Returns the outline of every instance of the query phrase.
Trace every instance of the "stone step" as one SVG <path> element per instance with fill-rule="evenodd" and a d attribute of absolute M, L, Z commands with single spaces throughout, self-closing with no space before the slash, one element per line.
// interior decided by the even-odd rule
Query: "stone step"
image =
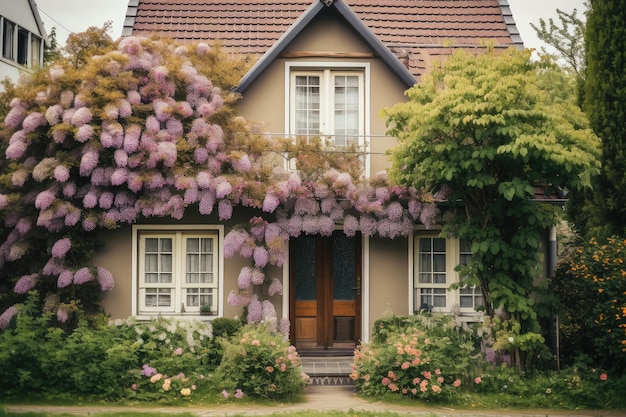
<path fill-rule="evenodd" d="M 302 362 L 302 371 L 310 377 L 311 385 L 354 385 L 349 376 L 352 371 L 351 365 L 352 361 L 352 357 L 345 356 L 335 357 L 313 357 L 305 356 L 301 358 Z"/>

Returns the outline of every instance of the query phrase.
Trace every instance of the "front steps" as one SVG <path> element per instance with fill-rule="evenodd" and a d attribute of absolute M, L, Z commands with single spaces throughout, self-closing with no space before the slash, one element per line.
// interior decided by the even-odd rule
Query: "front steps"
<path fill-rule="evenodd" d="M 310 377 L 310 385 L 322 385 L 339 386 L 354 385 L 349 376 L 352 371 L 351 364 L 353 359 L 352 356 L 310 356 L 306 355 L 301 357 L 302 365 L 302 371 Z"/>

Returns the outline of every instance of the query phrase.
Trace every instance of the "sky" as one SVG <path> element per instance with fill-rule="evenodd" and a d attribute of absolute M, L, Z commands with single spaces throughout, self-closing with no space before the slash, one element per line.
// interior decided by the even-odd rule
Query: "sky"
<path fill-rule="evenodd" d="M 57 29 L 57 40 L 61 46 L 69 34 L 82 32 L 91 26 L 101 27 L 107 21 L 112 21 L 113 25 L 110 34 L 113 39 L 120 37 L 128 3 L 128 0 L 36 0 L 41 17 L 44 22 L 48 34 L 53 26 Z M 585 9 L 583 0 L 508 0 L 516 23 L 526 47 L 540 50 L 541 46 L 545 46 L 536 36 L 530 24 L 538 25 L 539 19 L 547 20 L 553 17 L 558 23 L 556 8 L 569 13 L 575 8 L 579 11 L 578 15 L 582 17 Z"/>

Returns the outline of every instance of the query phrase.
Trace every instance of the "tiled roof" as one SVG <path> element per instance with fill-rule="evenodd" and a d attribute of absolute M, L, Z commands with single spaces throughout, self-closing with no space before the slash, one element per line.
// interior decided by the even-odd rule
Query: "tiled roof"
<path fill-rule="evenodd" d="M 449 46 L 465 47 L 475 45 L 485 40 L 493 41 L 500 46 L 523 46 L 506 0 L 343 0 L 372 33 L 402 61 L 417 79 L 422 74 L 429 61 L 441 54 L 449 54 Z M 225 48 L 235 53 L 261 56 L 277 41 L 316 0 L 290 0 L 281 2 L 274 0 L 130 0 L 124 30 L 125 35 L 159 35 L 180 41 L 211 42 L 220 41 Z"/>

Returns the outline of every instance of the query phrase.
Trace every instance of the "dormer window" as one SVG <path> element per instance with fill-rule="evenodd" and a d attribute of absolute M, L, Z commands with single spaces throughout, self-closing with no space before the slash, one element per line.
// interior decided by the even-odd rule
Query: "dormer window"
<path fill-rule="evenodd" d="M 363 134 L 364 117 L 363 73 L 362 71 L 325 70 L 319 71 L 294 71 L 291 75 L 291 133 L 300 136 L 326 136 L 336 146 L 358 145 Z"/>

